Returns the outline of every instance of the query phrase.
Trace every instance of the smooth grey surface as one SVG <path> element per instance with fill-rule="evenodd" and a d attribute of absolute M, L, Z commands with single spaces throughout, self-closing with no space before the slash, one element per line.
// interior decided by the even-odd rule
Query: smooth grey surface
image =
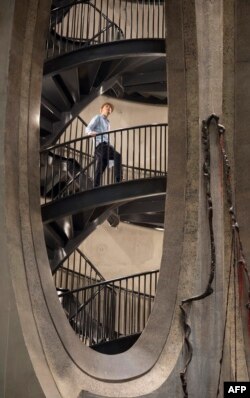
<path fill-rule="evenodd" d="M 235 187 L 236 207 L 240 229 L 240 235 L 248 273 L 250 272 L 250 179 L 249 175 L 250 167 L 250 136 L 249 132 L 250 120 L 250 114 L 249 110 L 250 104 L 250 41 L 249 43 L 250 27 L 249 21 L 250 15 L 250 3 L 246 0 L 242 0 L 236 3 L 236 22 L 235 35 L 236 39 L 235 70 L 235 120 L 234 143 L 235 159 L 234 157 L 235 175 Z M 245 305 L 249 300 L 247 293 L 250 284 L 244 276 L 244 281 L 240 288 L 244 295 L 241 304 L 242 314 L 244 321 L 244 335 L 248 374 L 250 379 L 250 334 L 249 321 L 250 313 L 246 309 Z"/>
<path fill-rule="evenodd" d="M 204 188 L 202 177 L 202 151 L 200 137 L 200 120 L 214 112 L 221 114 L 223 107 L 223 88 L 228 89 L 233 80 L 229 65 L 234 65 L 234 58 L 227 58 L 226 71 L 228 80 L 223 79 L 223 54 L 227 45 L 231 46 L 232 36 L 228 32 L 236 26 L 236 60 L 235 107 L 230 92 L 231 104 L 226 101 L 228 115 L 235 110 L 235 137 L 236 197 L 244 247 L 249 258 L 250 181 L 247 172 L 250 165 L 249 121 L 249 89 L 247 84 L 249 77 L 249 22 L 250 4 L 245 0 L 232 2 L 196 0 L 167 0 L 169 103 L 169 149 L 168 200 L 166 206 L 166 229 L 160 281 L 153 313 L 142 337 L 129 352 L 112 358 L 95 353 L 82 346 L 67 323 L 54 289 L 44 243 L 39 200 L 39 115 L 44 38 L 45 28 L 49 11 L 49 1 L 5 1 L 1 10 L 5 24 L 0 24 L 5 41 L 1 40 L 1 54 L 6 54 L 0 64 L 0 152 L 0 219 L 2 227 L 0 233 L 1 267 L 1 298 L 4 305 L 0 309 L 1 340 L 0 391 L 3 398 L 24 397 L 68 398 L 125 397 L 179 398 L 183 396 L 179 376 L 186 360 L 179 307 L 181 300 L 203 291 L 209 274 L 209 247 Z M 188 388 L 192 398 L 214 398 L 218 380 L 218 366 L 221 352 L 228 269 L 224 260 L 228 258 L 228 237 L 225 230 L 220 164 L 216 147 L 216 137 L 213 136 L 214 159 L 213 176 L 213 192 L 216 220 L 216 251 L 219 264 L 214 283 L 215 293 L 208 298 L 192 305 L 190 316 L 194 354 L 187 376 Z M 232 305 L 230 312 L 225 349 L 227 353 L 223 363 L 223 379 L 234 377 L 233 336 L 234 309 Z M 235 362 L 241 365 L 238 376 L 242 378 L 246 377 L 246 363 L 249 370 L 249 351 L 245 351 L 248 336 L 245 332 L 245 346 L 237 335 L 238 356 Z M 230 17 L 230 23 L 223 18 L 222 5 Z M 233 16 L 233 6 L 236 6 L 236 21 Z M 228 34 L 222 35 L 225 26 Z"/>
<path fill-rule="evenodd" d="M 1 295 L 0 322 L 1 333 L 0 348 L 0 396 L 4 398 L 41 398 L 46 396 L 39 383 L 37 376 L 38 367 L 34 369 L 34 355 L 31 344 L 28 351 L 27 346 L 30 336 L 24 336 L 21 323 L 26 321 L 31 330 L 33 326 L 27 322 L 32 312 L 31 308 L 27 307 L 21 310 L 22 303 L 16 298 L 16 290 L 13 283 L 13 264 L 16 264 L 18 270 L 15 274 L 16 282 L 20 282 L 23 271 L 22 254 L 22 249 L 19 232 L 18 200 L 19 182 L 19 169 L 24 165 L 19 156 L 19 148 L 22 144 L 22 138 L 27 130 L 22 122 L 24 114 L 29 110 L 24 104 L 29 102 L 31 81 L 28 68 L 31 56 L 34 33 L 34 29 L 36 22 L 36 12 L 39 12 L 39 6 L 37 1 L 5 1 L 1 2 L 0 43 L 1 58 L 0 69 L 0 177 L 1 181 L 0 188 L 0 218 L 1 222 L 0 239 L 1 267 L 0 289 Z M 39 368 L 40 373 L 39 380 L 43 372 L 43 366 Z M 53 397 L 53 388 L 48 390 Z M 24 289 L 23 295 L 27 295 L 27 289 Z M 20 313 L 23 317 L 20 323 Z"/>

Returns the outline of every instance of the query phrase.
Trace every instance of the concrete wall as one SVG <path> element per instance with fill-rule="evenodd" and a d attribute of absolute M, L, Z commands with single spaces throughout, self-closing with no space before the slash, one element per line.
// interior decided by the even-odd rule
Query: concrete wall
<path fill-rule="evenodd" d="M 125 276 L 130 274 L 158 269 L 160 266 L 162 253 L 163 231 L 158 231 L 126 224 L 121 222 L 117 228 L 112 228 L 106 221 L 102 226 L 99 226 L 95 232 L 90 235 L 80 247 L 83 252 L 91 260 L 106 279 Z"/>
<path fill-rule="evenodd" d="M 168 199 L 166 205 L 166 220 L 160 278 L 154 308 L 146 328 L 140 339 L 128 352 L 114 356 L 101 355 L 80 344 L 66 321 L 54 288 L 44 244 L 39 201 L 39 126 L 38 121 L 41 86 L 44 42 L 50 4 L 46 1 L 4 1 L 1 12 L 3 16 L 1 50 L 2 55 L 0 88 L 1 96 L 0 120 L 1 162 L 0 216 L 2 223 L 0 238 L 1 260 L 1 298 L 6 307 L 2 306 L 0 314 L 1 330 L 1 393 L 4 398 L 21 397 L 71 398 L 84 397 L 179 397 L 184 395 L 180 381 L 180 370 L 184 369 L 188 356 L 183 344 L 183 327 L 179 305 L 183 299 L 199 294 L 206 287 L 210 264 L 209 233 L 202 168 L 203 153 L 200 137 L 201 120 L 214 111 L 222 118 L 224 109 L 232 131 L 235 126 L 231 150 L 234 155 L 236 198 L 242 234 L 241 241 L 245 249 L 245 259 L 249 263 L 249 180 L 247 174 L 250 156 L 248 127 L 249 111 L 249 22 L 250 10 L 248 1 L 167 0 L 169 104 L 169 158 Z M 217 264 L 213 285 L 214 293 L 205 299 L 187 304 L 193 351 L 193 357 L 187 373 L 187 389 L 193 398 L 223 396 L 222 381 L 230 379 L 249 380 L 249 311 L 246 307 L 245 296 L 249 288 L 249 279 L 237 279 L 237 273 L 233 272 L 235 283 L 229 283 L 230 268 L 228 262 L 231 236 L 225 216 L 228 211 L 224 204 L 221 168 L 215 124 L 210 129 L 213 150 L 212 187 Z M 228 47 L 231 52 L 230 56 L 225 56 Z M 228 291 L 231 302 L 227 307 Z M 234 87 L 236 93 L 229 92 Z"/>

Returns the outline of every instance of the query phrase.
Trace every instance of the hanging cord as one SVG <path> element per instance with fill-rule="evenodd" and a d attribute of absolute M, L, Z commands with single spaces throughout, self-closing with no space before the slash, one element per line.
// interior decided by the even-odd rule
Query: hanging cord
<path fill-rule="evenodd" d="M 220 148 L 222 155 L 223 159 L 224 181 L 226 193 L 226 197 L 228 205 L 231 222 L 232 234 L 232 253 L 233 261 L 231 257 L 227 301 L 223 340 L 221 357 L 220 362 L 220 369 L 217 389 L 217 393 L 216 397 L 220 396 L 219 395 L 219 391 L 224 351 L 226 331 L 227 318 L 228 314 L 229 292 L 229 288 L 231 275 L 231 269 L 234 268 L 234 287 L 233 285 L 234 293 L 234 328 L 235 332 L 234 335 L 235 345 L 234 349 L 235 363 L 235 379 L 237 382 L 237 362 L 236 358 L 237 352 L 237 331 L 236 324 L 237 326 L 236 317 L 237 304 L 236 299 L 236 285 L 237 279 L 236 274 L 237 266 L 238 268 L 242 267 L 246 276 L 248 287 L 248 302 L 246 303 L 246 307 L 249 311 L 250 307 L 250 277 L 248 269 L 243 250 L 242 241 L 241 243 L 239 225 L 237 221 L 233 199 L 231 177 L 231 170 L 228 158 L 225 147 L 224 138 L 225 130 L 224 126 L 217 123 L 219 136 Z"/>
<path fill-rule="evenodd" d="M 236 259 L 238 267 L 242 267 L 246 276 L 248 287 L 248 301 L 245 308 L 250 309 L 250 277 L 249 272 L 246 261 L 240 236 L 239 224 L 238 224 L 236 216 L 235 207 L 233 203 L 233 199 L 231 177 L 231 170 L 228 158 L 226 151 L 224 141 L 225 127 L 217 123 L 218 125 L 218 131 L 220 140 L 220 147 L 223 158 L 224 174 L 224 179 L 226 190 L 227 200 L 229 208 L 229 213 L 231 218 L 233 235 L 235 235 L 235 251 Z"/>
<path fill-rule="evenodd" d="M 219 374 L 217 386 L 217 391 L 216 398 L 218 398 L 220 393 L 220 386 L 222 370 L 222 364 L 223 362 L 225 345 L 226 331 L 228 317 L 229 301 L 230 288 L 232 272 L 233 266 L 235 266 L 234 245 L 235 238 L 233 234 L 232 233 L 231 245 L 230 264 L 228 281 L 227 288 L 226 309 L 224 324 L 223 333 L 222 349 L 219 364 L 220 362 Z"/>
<path fill-rule="evenodd" d="M 185 308 L 188 304 L 205 298 L 213 293 L 212 283 L 215 275 L 216 261 L 215 245 L 213 227 L 213 210 L 210 186 L 210 150 L 209 127 L 212 120 L 216 121 L 219 137 L 220 148 L 223 160 L 224 180 L 226 195 L 232 226 L 232 234 L 231 255 L 229 277 L 227 292 L 226 313 L 224 326 L 222 351 L 220 361 L 220 368 L 217 389 L 217 396 L 218 398 L 224 352 L 227 320 L 228 316 L 229 297 L 229 293 L 231 278 L 231 270 L 234 269 L 234 309 L 235 315 L 234 319 L 235 329 L 235 333 L 234 337 L 235 341 L 235 380 L 237 380 L 236 341 L 237 340 L 236 329 L 236 268 L 242 267 L 245 274 L 248 286 L 248 301 L 245 306 L 250 311 L 250 277 L 241 242 L 239 228 L 233 203 L 233 199 L 231 177 L 231 170 L 225 148 L 224 139 L 225 127 L 219 124 L 219 117 L 213 114 L 207 119 L 202 122 L 202 138 L 204 153 L 203 175 L 206 183 L 206 193 L 208 213 L 210 240 L 210 251 L 211 255 L 210 272 L 208 283 L 204 293 L 182 300 L 180 307 L 182 315 L 184 334 L 184 340 L 187 351 L 187 359 L 184 368 L 180 373 L 181 382 L 184 394 L 184 398 L 188 398 L 188 393 L 186 375 L 188 367 L 192 359 L 193 353 L 193 348 L 189 339 L 191 332 L 191 328 L 188 321 L 188 311 L 191 307 Z"/>
<path fill-rule="evenodd" d="M 182 384 L 182 388 L 184 393 L 184 398 L 188 398 L 188 393 L 186 375 L 188 367 L 192 359 L 193 353 L 193 348 L 191 343 L 189 339 L 191 332 L 191 328 L 188 322 L 188 314 L 189 305 L 194 301 L 202 300 L 213 293 L 212 283 L 214 279 L 215 274 L 216 262 L 216 256 L 214 236 L 213 225 L 213 205 L 212 201 L 210 185 L 211 181 L 210 166 L 210 146 L 209 127 L 213 118 L 217 123 L 218 118 L 216 115 L 212 115 L 207 119 L 202 122 L 202 139 L 204 151 L 203 176 L 204 176 L 206 193 L 210 239 L 210 254 L 211 258 L 210 265 L 210 272 L 208 282 L 205 291 L 199 295 L 188 298 L 182 301 L 180 307 L 182 313 L 182 317 L 184 332 L 184 341 L 186 346 L 187 352 L 187 359 L 184 367 L 180 374 Z"/>

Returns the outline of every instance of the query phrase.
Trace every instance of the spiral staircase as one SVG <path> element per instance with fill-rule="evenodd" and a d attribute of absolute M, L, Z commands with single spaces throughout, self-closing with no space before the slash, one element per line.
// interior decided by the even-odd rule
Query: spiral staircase
<path fill-rule="evenodd" d="M 100 94 L 123 100 L 155 104 L 167 104 L 165 58 L 164 1 L 109 1 L 54 1 L 52 5 L 45 60 L 42 92 L 40 133 L 41 141 L 40 161 L 41 169 L 41 210 L 48 256 L 58 295 L 68 320 L 75 332 L 84 343 L 101 352 L 112 354 L 125 351 L 137 340 L 145 326 L 153 305 L 159 270 L 137 274 L 106 281 L 97 268 L 79 249 L 79 245 L 101 224 L 107 219 L 111 226 L 124 222 L 149 228 L 164 228 L 164 207 L 166 194 L 167 124 L 160 124 L 135 126 L 108 132 L 109 141 L 122 156 L 123 181 L 115 184 L 112 160 L 103 174 L 100 186 L 94 188 L 93 182 L 95 171 L 95 139 L 84 134 L 86 123 L 78 114 Z"/>

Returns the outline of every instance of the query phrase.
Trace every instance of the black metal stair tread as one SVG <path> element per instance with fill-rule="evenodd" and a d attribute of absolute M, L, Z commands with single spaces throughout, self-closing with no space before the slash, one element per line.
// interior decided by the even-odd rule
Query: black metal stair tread
<path fill-rule="evenodd" d="M 44 223 L 50 222 L 58 218 L 70 215 L 76 214 L 81 211 L 106 205 L 120 204 L 137 199 L 166 193 L 166 184 L 167 186 L 166 176 L 162 177 L 150 178 L 145 179 L 135 180 L 96 188 L 88 191 L 77 193 L 73 195 L 41 206 L 42 218 Z"/>
<path fill-rule="evenodd" d="M 114 59 L 118 59 L 124 56 L 128 57 L 136 55 L 137 57 L 142 56 L 147 56 L 158 57 L 165 56 L 166 52 L 165 43 L 165 39 L 133 39 L 129 40 L 123 40 L 95 45 L 90 47 L 84 47 L 74 51 L 60 55 L 55 58 L 45 61 L 44 66 L 44 75 L 54 74 L 67 69 L 78 66 L 86 62 Z"/>
<path fill-rule="evenodd" d="M 129 335 L 120 337 L 109 341 L 105 341 L 91 346 L 91 348 L 98 352 L 110 355 L 118 354 L 126 351 L 133 346 L 138 339 L 140 337 L 141 333 L 136 333 Z"/>

